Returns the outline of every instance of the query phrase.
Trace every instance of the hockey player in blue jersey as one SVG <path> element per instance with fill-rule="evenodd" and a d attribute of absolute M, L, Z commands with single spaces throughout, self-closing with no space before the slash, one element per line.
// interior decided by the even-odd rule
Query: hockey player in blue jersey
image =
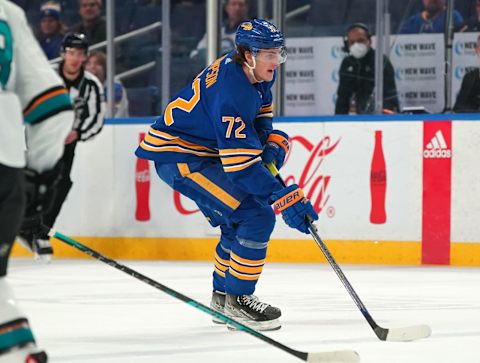
<path fill-rule="evenodd" d="M 215 61 L 175 96 L 167 106 L 163 114 L 150 128 L 145 138 L 136 151 L 138 157 L 154 161 L 158 176 L 175 190 L 195 201 L 212 226 L 220 226 L 221 238 L 216 248 L 213 281 L 212 307 L 257 330 L 272 330 L 280 328 L 280 309 L 261 301 L 253 294 L 264 265 L 268 243 L 275 224 L 275 216 L 272 206 L 282 213 L 283 218 L 288 225 L 304 233 L 309 233 L 305 218 L 316 220 L 318 216 L 298 185 L 284 187 L 263 165 L 273 162 L 280 168 L 289 149 L 288 135 L 280 130 L 274 130 L 272 124 L 273 109 L 271 88 L 275 79 L 276 68 L 287 59 L 283 34 L 270 22 L 258 19 L 241 23 L 236 32 L 236 49 Z"/>

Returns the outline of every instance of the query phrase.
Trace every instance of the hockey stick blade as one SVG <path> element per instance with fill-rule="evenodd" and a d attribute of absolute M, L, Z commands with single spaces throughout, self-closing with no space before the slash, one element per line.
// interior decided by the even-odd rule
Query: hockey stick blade
<path fill-rule="evenodd" d="M 398 328 L 393 328 L 387 329 L 377 326 L 374 330 L 377 336 L 382 340 L 398 342 L 405 341 L 411 341 L 426 338 L 431 335 L 431 328 L 427 325 L 417 325 L 413 326 Z"/>
<path fill-rule="evenodd" d="M 371 327 L 378 338 L 383 341 L 410 341 L 425 338 L 431 335 L 431 328 L 426 325 L 421 325 L 409 327 L 389 329 L 383 328 L 378 325 L 370 314 L 367 309 L 330 252 L 328 248 L 319 235 L 315 226 L 310 219 L 306 218 L 308 229 L 313 239 L 334 271 L 361 312 Z M 269 171 L 273 174 L 282 185 L 286 186 L 277 169 L 274 163 L 270 163 L 265 165 Z"/>
<path fill-rule="evenodd" d="M 342 350 L 340 351 L 324 352 L 312 353 L 308 353 L 306 361 L 313 363 L 333 363 L 331 362 L 339 363 L 360 362 L 360 356 L 355 351 L 347 350 Z"/>
<path fill-rule="evenodd" d="M 358 353 L 352 350 L 331 351 L 311 353 L 299 351 L 291 348 L 231 318 L 204 305 L 199 302 L 148 277 L 114 260 L 107 257 L 67 236 L 53 230 L 49 230 L 48 235 L 55 238 L 64 243 L 79 250 L 84 253 L 143 282 L 162 291 L 171 296 L 186 303 L 191 306 L 212 316 L 234 327 L 238 330 L 243 331 L 300 359 L 307 362 L 340 363 L 354 363 L 359 362 L 359 357 Z"/>

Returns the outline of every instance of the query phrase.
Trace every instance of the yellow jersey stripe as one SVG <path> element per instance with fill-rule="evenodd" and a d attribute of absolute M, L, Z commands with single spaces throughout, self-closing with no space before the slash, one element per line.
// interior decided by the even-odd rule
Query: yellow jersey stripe
<path fill-rule="evenodd" d="M 144 140 L 150 144 L 155 145 L 153 146 L 174 145 L 178 145 L 197 150 L 202 151 L 206 151 L 217 154 L 216 153 L 216 151 L 207 147 L 189 142 L 181 139 L 182 138 L 178 138 L 171 140 L 166 141 L 168 140 L 161 139 L 154 137 L 149 134 L 147 134 Z"/>
<path fill-rule="evenodd" d="M 232 260 L 231 262 L 230 260 L 230 268 L 231 268 L 240 273 L 253 274 L 259 274 L 261 273 L 263 269 L 263 265 L 256 267 L 245 266 L 237 263 L 236 262 Z"/>
<path fill-rule="evenodd" d="M 230 266 L 224 266 L 217 261 L 215 261 L 215 268 L 221 271 L 225 272 L 229 267 Z"/>
<path fill-rule="evenodd" d="M 250 161 L 239 165 L 229 166 L 224 165 L 224 171 L 227 172 L 234 172 L 242 170 L 248 167 L 253 164 L 261 161 L 261 158 L 259 157 L 255 158 Z"/>
<path fill-rule="evenodd" d="M 180 173 L 182 177 L 188 176 L 186 175 L 190 174 L 190 170 L 188 164 L 184 163 L 177 163 L 177 166 Z"/>
<path fill-rule="evenodd" d="M 223 149 L 219 150 L 220 157 L 230 156 L 245 155 L 243 154 L 252 155 L 258 155 L 262 153 L 262 149 Z"/>
<path fill-rule="evenodd" d="M 236 209 L 240 205 L 240 201 L 239 201 L 229 194 L 227 192 L 204 176 L 197 172 L 185 176 L 187 177 L 214 196 L 232 209 Z"/>
<path fill-rule="evenodd" d="M 225 165 L 235 164 L 240 163 L 247 162 L 251 160 L 252 160 L 252 156 L 233 156 L 231 157 L 225 157 L 221 158 L 222 164 Z"/>
<path fill-rule="evenodd" d="M 262 118 L 266 117 L 273 118 L 273 113 L 267 113 L 263 114 L 259 114 L 255 117 L 258 118 Z"/>
<path fill-rule="evenodd" d="M 198 151 L 187 149 L 181 146 L 177 145 L 154 146 L 148 145 L 143 140 L 140 145 L 142 149 L 149 151 L 158 152 L 175 152 L 191 154 L 199 156 L 218 157 L 218 154 L 214 154 L 209 152 Z"/>
<path fill-rule="evenodd" d="M 215 266 L 215 272 L 222 277 L 225 277 L 225 272 L 224 272 L 220 270 Z"/>
<path fill-rule="evenodd" d="M 220 263 L 226 266 L 228 266 L 230 262 L 229 260 L 222 259 L 216 252 L 215 255 L 215 259 Z"/>
<path fill-rule="evenodd" d="M 252 266 L 259 266 L 264 264 L 265 263 L 265 259 L 257 260 L 251 260 L 243 258 L 239 256 L 232 252 L 231 251 L 230 259 L 235 261 L 235 262 L 243 264 L 241 265 Z"/>
<path fill-rule="evenodd" d="M 229 269 L 229 274 L 241 280 L 246 280 L 251 281 L 258 280 L 260 276 L 260 274 L 256 275 L 246 275 L 238 272 L 232 269 Z"/>
<path fill-rule="evenodd" d="M 149 133 L 151 134 L 158 137 L 163 138 L 167 140 L 174 140 L 179 138 L 178 136 L 174 136 L 169 134 L 168 133 L 157 130 L 151 127 L 150 126 Z"/>
<path fill-rule="evenodd" d="M 261 107 L 259 110 L 259 113 L 272 112 L 273 110 L 273 104 L 269 104 L 271 105 Z"/>

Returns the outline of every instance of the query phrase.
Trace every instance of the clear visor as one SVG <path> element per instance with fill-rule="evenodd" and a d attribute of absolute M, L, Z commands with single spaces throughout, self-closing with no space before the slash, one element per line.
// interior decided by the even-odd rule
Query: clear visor
<path fill-rule="evenodd" d="M 287 50 L 285 46 L 283 46 L 279 48 L 263 49 L 258 49 L 254 54 L 255 57 L 257 61 L 264 62 L 276 62 L 277 64 L 281 64 L 285 62 L 287 58 Z"/>

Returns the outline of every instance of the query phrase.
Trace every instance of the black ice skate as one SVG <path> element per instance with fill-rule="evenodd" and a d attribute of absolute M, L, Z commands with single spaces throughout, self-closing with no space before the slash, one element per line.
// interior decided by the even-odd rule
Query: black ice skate
<path fill-rule="evenodd" d="M 225 313 L 226 315 L 251 328 L 260 331 L 276 330 L 281 328 L 281 324 L 278 318 L 281 316 L 281 310 L 266 303 L 262 302 L 254 295 L 246 295 L 236 296 L 227 294 L 225 302 Z M 229 329 L 234 330 L 236 329 L 232 326 L 228 326 Z"/>
<path fill-rule="evenodd" d="M 49 240 L 48 237 L 42 238 L 37 238 L 31 234 L 20 234 L 17 238 L 21 245 L 23 246 L 33 253 L 35 260 L 46 263 L 50 262 L 53 253 L 53 249 Z"/>
<path fill-rule="evenodd" d="M 212 294 L 212 298 L 210 304 L 211 309 L 212 309 L 221 313 L 224 314 L 225 300 L 225 293 L 214 290 Z M 214 317 L 212 317 L 212 319 L 213 323 L 218 324 L 225 324 L 225 322 Z"/>

